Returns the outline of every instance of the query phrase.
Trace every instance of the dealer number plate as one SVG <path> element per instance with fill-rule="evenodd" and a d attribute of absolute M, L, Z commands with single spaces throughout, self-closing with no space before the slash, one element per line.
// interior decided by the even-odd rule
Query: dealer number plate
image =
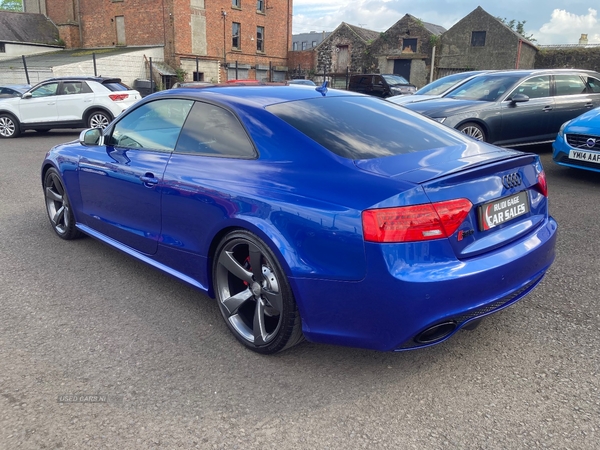
<path fill-rule="evenodd" d="M 479 225 L 480 231 L 485 231 L 512 220 L 520 216 L 527 214 L 530 210 L 528 195 L 526 191 L 525 191 L 493 201 L 480 206 L 478 209 L 479 219 Z"/>

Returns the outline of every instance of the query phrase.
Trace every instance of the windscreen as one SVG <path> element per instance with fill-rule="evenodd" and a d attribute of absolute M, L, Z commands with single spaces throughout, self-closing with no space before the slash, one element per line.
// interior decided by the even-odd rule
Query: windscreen
<path fill-rule="evenodd" d="M 371 97 L 327 97 L 281 103 L 269 106 L 267 110 L 283 120 L 333 153 L 346 158 L 357 160 L 390 156 L 462 144 L 458 137 L 445 127 L 389 102 Z"/>
<path fill-rule="evenodd" d="M 450 98 L 466 100 L 472 100 L 493 102 L 497 101 L 523 77 L 516 74 L 508 74 L 504 75 L 483 75 L 476 77 L 460 86 L 445 97 Z"/>
<path fill-rule="evenodd" d="M 455 85 L 461 81 L 473 75 L 470 72 L 468 73 L 461 73 L 449 75 L 441 78 L 430 83 L 417 91 L 415 94 L 422 95 L 438 95 L 442 94 L 451 87 Z"/>
<path fill-rule="evenodd" d="M 406 84 L 410 84 L 405 78 L 399 75 L 382 75 L 382 76 L 390 86 L 397 85 Z"/>

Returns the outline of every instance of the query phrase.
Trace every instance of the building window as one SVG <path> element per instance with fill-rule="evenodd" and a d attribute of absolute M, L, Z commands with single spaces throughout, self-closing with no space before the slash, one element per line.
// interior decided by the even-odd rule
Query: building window
<path fill-rule="evenodd" d="M 257 11 L 263 13 L 265 12 L 265 1 L 263 0 L 257 0 Z"/>
<path fill-rule="evenodd" d="M 298 42 L 293 42 L 293 51 L 297 51 L 298 49 Z"/>
<path fill-rule="evenodd" d="M 402 52 L 405 53 L 416 53 L 417 51 L 417 39 L 413 38 L 409 39 L 403 39 L 402 48 Z"/>
<path fill-rule="evenodd" d="M 241 0 L 232 0 L 232 7 L 236 8 L 240 8 L 241 10 Z"/>
<path fill-rule="evenodd" d="M 4 42 L 0 42 L 0 53 L 5 53 L 6 51 L 5 43 Z"/>
<path fill-rule="evenodd" d="M 312 46 L 313 48 L 317 46 L 317 42 L 316 41 L 312 41 Z"/>
<path fill-rule="evenodd" d="M 486 35 L 486 31 L 473 31 L 472 34 L 471 45 L 475 47 L 476 46 L 485 46 Z"/>
<path fill-rule="evenodd" d="M 257 26 L 257 51 L 260 52 L 264 52 L 264 27 L 260 26 Z"/>
<path fill-rule="evenodd" d="M 236 49 L 240 49 L 241 47 L 240 37 L 241 31 L 241 27 L 240 23 L 233 22 L 232 25 L 232 47 Z"/>
<path fill-rule="evenodd" d="M 198 72 L 194 71 L 193 74 L 193 81 L 204 81 L 204 73 L 202 72 Z"/>
<path fill-rule="evenodd" d="M 307 43 L 308 42 L 304 41 L 302 43 L 302 50 L 306 50 L 307 48 Z"/>

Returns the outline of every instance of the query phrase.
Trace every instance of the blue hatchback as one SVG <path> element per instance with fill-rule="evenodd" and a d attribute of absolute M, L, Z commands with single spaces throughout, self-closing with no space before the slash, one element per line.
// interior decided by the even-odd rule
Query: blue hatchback
<path fill-rule="evenodd" d="M 600 172 L 600 108 L 596 108 L 581 115 L 563 124 L 553 145 L 553 158 L 556 163 L 564 166 Z"/>
<path fill-rule="evenodd" d="M 215 86 L 169 90 L 148 96 L 115 119 L 105 130 L 83 130 L 79 141 L 59 145 L 46 154 L 41 174 L 46 207 L 52 228 L 63 240 L 90 235 L 215 297 L 227 327 L 242 344 L 254 351 L 270 355 L 304 340 L 388 351 L 423 347 L 443 341 L 461 328 L 473 328 L 481 319 L 520 300 L 537 285 L 553 262 L 557 224 L 549 215 L 545 175 L 538 155 L 500 148 L 477 141 L 422 116 L 378 98 L 323 88 L 290 89 L 286 86 Z"/>

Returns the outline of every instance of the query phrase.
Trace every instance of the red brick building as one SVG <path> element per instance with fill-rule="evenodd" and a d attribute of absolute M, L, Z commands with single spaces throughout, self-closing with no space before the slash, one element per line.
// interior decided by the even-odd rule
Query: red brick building
<path fill-rule="evenodd" d="M 164 48 L 164 59 L 170 66 L 184 70 L 186 81 L 197 80 L 218 82 L 230 79 L 254 79 L 274 81 L 285 78 L 287 70 L 287 53 L 291 46 L 292 14 L 292 0 L 60 0 L 25 0 L 44 2 L 46 14 L 57 26 L 67 48 L 85 48 L 158 46 Z"/>

